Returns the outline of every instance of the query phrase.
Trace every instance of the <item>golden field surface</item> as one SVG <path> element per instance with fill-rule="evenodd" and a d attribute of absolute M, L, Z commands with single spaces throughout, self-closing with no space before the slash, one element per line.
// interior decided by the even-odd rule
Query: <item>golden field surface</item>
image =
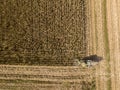
<path fill-rule="evenodd" d="M 15 8 L 18 3 L 18 1 L 16 5 L 16 0 L 12 0 L 9 2 L 1 0 L 0 13 L 1 17 L 0 28 L 1 33 L 0 36 L 0 49 L 1 49 L 3 41 L 7 40 L 8 41 L 3 43 L 11 42 L 8 44 L 4 44 L 4 49 L 8 49 L 8 54 L 0 51 L 1 56 L 0 57 L 0 63 L 1 61 L 0 70 L 0 90 L 119 90 L 120 88 L 120 35 L 120 4 L 120 0 L 86 0 L 86 3 L 83 4 L 79 3 L 84 1 L 82 0 L 76 0 L 72 2 L 72 0 L 67 0 L 66 2 L 61 0 L 55 1 L 51 0 L 33 0 L 36 7 L 30 8 L 26 10 L 26 8 L 30 7 L 31 3 L 27 3 L 28 0 L 21 2 L 19 7 L 23 6 L 22 9 L 18 8 L 13 10 L 9 8 Z M 71 63 L 72 62 L 71 58 L 78 56 L 82 57 L 84 56 L 91 55 L 96 54 L 99 56 L 103 56 L 104 60 L 94 67 L 89 68 L 85 68 L 78 66 L 67 66 L 67 62 Z M 16 43 L 17 48 L 23 48 L 18 50 L 17 55 L 15 50 L 9 54 L 13 57 L 17 57 L 17 65 L 8 65 L 10 63 L 16 63 L 9 60 L 7 64 L 3 61 L 8 58 L 9 50 L 11 50 Z M 36 58 L 41 58 L 42 62 L 45 60 L 49 60 L 49 57 L 54 60 L 49 63 L 48 62 L 49 66 L 44 66 L 37 64 L 38 62 L 31 58 L 37 54 L 39 57 Z M 58 59 L 58 63 L 64 59 L 63 66 L 50 66 L 50 64 L 57 60 L 56 58 L 60 58 L 60 60 Z M 48 49 L 52 48 L 53 51 L 49 51 L 44 53 L 36 52 L 38 48 L 36 47 L 41 45 L 40 50 L 46 51 Z M 21 49 L 30 50 L 27 47 L 33 48 L 31 53 L 22 54 L 21 52 L 26 52 Z M 33 14 L 38 11 L 41 10 L 40 15 L 43 18 L 36 18 L 37 14 Z M 45 39 L 38 40 L 39 36 L 37 32 L 40 30 L 42 34 L 41 37 Z M 3 34 L 8 35 L 9 39 L 4 38 L 4 40 L 1 39 Z M 24 37 L 22 36 L 24 32 L 19 32 L 23 30 L 28 33 Z M 41 8 L 36 8 L 38 5 L 38 1 L 42 1 L 40 3 Z M 60 44 L 48 42 L 50 40 L 55 41 Z M 22 16 L 16 15 L 21 12 L 25 12 L 27 14 L 19 14 Z M 20 28 L 18 33 L 13 31 L 17 29 L 15 28 Z M 9 33 L 3 33 L 3 31 L 9 29 Z M 28 55 L 32 56 L 27 59 L 23 57 Z M 42 44 L 38 42 L 39 40 L 45 45 L 42 49 Z M 50 6 L 50 7 L 45 8 L 43 4 Z M 35 34 L 31 34 L 26 30 L 31 30 L 31 32 Z M 55 7 L 53 9 L 51 4 L 55 4 Z M 87 15 L 87 19 L 83 18 L 81 17 Z M 27 16 L 28 21 L 23 20 Z M 10 20 L 14 20 L 9 23 L 5 24 Z M 6 13 L 11 10 L 10 15 Z M 53 35 L 56 35 L 57 38 L 54 39 Z M 44 13 L 42 12 L 46 10 L 49 12 Z M 27 44 L 24 42 L 27 37 Z M 13 15 L 14 10 L 17 14 Z M 45 15 L 49 16 L 48 18 L 44 17 Z M 39 25 L 37 23 L 44 21 Z M 63 29 L 64 33 L 59 30 Z M 17 35 L 21 37 L 21 39 L 18 38 Z M 34 43 L 28 42 L 32 40 Z M 14 19 L 15 19 L 17 24 L 15 24 Z M 65 37 L 68 40 L 64 41 Z M 81 18 L 84 20 L 80 22 Z M 44 38 L 49 35 L 50 37 Z M 79 5 L 83 5 L 80 8 Z M 70 6 L 72 8 L 66 8 Z M 61 10 L 59 11 L 53 11 L 55 10 Z M 48 32 L 44 32 L 45 29 Z M 11 34 L 12 31 L 15 34 Z M 33 61 L 34 65 L 31 65 Z M 9 4 L 11 6 L 6 6 Z M 47 59 L 45 58 L 47 54 Z M 21 57 L 23 59 L 18 59 Z M 35 39 L 37 42 L 34 42 Z M 61 34 L 63 37 L 61 38 Z M 62 49 L 58 47 L 62 47 Z M 2 58 L 6 55 L 6 57 Z M 50 13 L 53 12 L 53 14 Z"/>
<path fill-rule="evenodd" d="M 99 55 L 104 57 L 104 61 L 96 69 L 96 75 L 100 75 L 100 77 L 96 78 L 96 90 L 119 90 L 120 86 L 120 54 L 119 56 L 120 52 L 120 29 L 119 31 L 120 25 L 120 12 L 119 14 L 120 8 L 120 1 L 116 0 L 92 0 L 89 2 L 90 12 L 90 29 L 91 33 L 90 38 L 91 36 L 90 40 L 92 40 L 91 44 L 90 44 L 92 48 L 91 49 L 90 51 L 93 51 L 90 53 L 96 53 Z"/>

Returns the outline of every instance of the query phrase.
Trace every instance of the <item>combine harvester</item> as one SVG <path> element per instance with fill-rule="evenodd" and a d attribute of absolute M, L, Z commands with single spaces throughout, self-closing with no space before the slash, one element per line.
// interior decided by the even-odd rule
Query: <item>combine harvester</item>
<path fill-rule="evenodd" d="M 74 64 L 76 66 L 78 65 L 84 67 L 89 67 L 94 66 L 98 64 L 99 64 L 100 61 L 103 60 L 103 57 L 102 57 L 95 55 L 92 55 L 85 57 L 81 59 L 78 57 L 73 60 L 75 61 Z"/>

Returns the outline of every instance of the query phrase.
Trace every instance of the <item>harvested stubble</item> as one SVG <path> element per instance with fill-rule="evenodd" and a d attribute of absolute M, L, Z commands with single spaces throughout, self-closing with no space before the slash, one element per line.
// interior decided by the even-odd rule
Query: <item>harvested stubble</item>
<path fill-rule="evenodd" d="M 20 90 L 23 88 L 25 88 L 25 90 L 29 89 L 30 90 L 36 90 L 38 87 L 41 90 L 44 88 L 46 90 L 50 87 L 52 90 L 56 90 L 53 88 L 57 88 L 57 87 L 61 90 L 63 87 L 63 90 L 69 89 L 74 90 L 87 90 L 85 89 L 93 90 L 94 87 L 95 89 L 95 85 L 94 68 L 89 69 L 91 68 L 84 69 L 77 66 L 58 66 L 26 66 L 8 65 L 1 65 L 0 68 L 0 88 L 3 89 L 10 87 L 8 88 L 13 88 L 18 89 L 19 86 Z"/>

